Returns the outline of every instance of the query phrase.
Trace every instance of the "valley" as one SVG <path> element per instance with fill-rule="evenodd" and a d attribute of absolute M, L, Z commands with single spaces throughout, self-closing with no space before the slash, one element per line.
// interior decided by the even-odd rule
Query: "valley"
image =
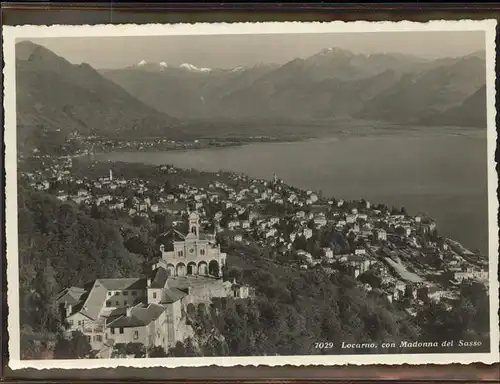
<path fill-rule="evenodd" d="M 430 60 L 397 54 L 357 55 L 345 50 L 326 49 L 308 58 L 293 60 L 283 65 L 266 64 L 228 69 L 198 68 L 192 65 L 170 66 L 166 62 L 154 63 L 141 62 L 123 69 L 97 70 L 85 63 L 73 64 L 45 48 L 28 41 L 17 44 L 17 118 L 19 150 L 28 152 L 50 143 L 75 136 L 127 140 L 158 137 L 175 141 L 214 140 L 220 145 L 227 145 L 228 140 L 237 143 L 259 137 L 288 141 L 327 136 L 346 129 L 353 133 L 357 130 L 396 126 L 411 129 L 415 127 L 438 129 L 449 126 L 486 128 L 486 97 L 484 52 L 477 52 L 464 57 Z"/>
<path fill-rule="evenodd" d="M 17 243 L 21 359 L 45 359 L 261 356 L 488 352 L 491 344 L 489 288 L 492 256 L 491 183 L 488 173 L 491 132 L 487 129 L 485 52 L 467 48 L 455 57 L 391 53 L 386 48 L 349 50 L 331 46 L 331 39 L 318 48 L 299 51 L 294 37 L 290 56 L 281 43 L 273 47 L 281 58 L 278 65 L 249 44 L 254 38 L 266 43 L 270 36 L 248 36 L 240 47 L 214 35 L 214 41 L 227 44 L 227 52 L 208 47 L 194 36 L 190 47 L 181 36 L 171 38 L 172 50 L 151 37 L 134 46 L 128 38 L 54 41 L 21 41 L 16 48 L 16 80 L 17 160 L 6 178 L 18 183 L 6 206 L 17 206 Z M 93 56 L 82 54 L 84 48 L 101 50 L 100 57 L 116 64 L 110 68 L 100 67 Z M 111 52 L 117 47 L 123 56 Z"/>

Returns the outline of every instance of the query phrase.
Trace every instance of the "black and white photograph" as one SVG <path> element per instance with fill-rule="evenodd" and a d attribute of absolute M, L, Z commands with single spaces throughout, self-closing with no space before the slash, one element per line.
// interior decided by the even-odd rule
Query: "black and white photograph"
<path fill-rule="evenodd" d="M 233 365 L 305 365 L 499 362 L 497 179 L 494 157 L 496 147 L 494 69 L 495 22 L 487 21 L 411 23 L 274 23 L 53 27 L 6 27 L 4 31 L 5 83 L 6 208 L 10 368 L 59 368 Z"/>

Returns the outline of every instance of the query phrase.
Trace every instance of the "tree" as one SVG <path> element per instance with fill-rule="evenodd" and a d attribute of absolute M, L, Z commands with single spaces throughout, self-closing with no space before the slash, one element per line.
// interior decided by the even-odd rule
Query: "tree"
<path fill-rule="evenodd" d="M 460 299 L 455 308 L 454 308 L 456 315 L 460 317 L 463 328 L 471 331 L 477 335 L 481 336 L 489 334 L 489 301 L 488 292 L 484 284 L 477 282 L 468 283 L 462 284 L 460 291 Z"/>
<path fill-rule="evenodd" d="M 297 236 L 294 242 L 294 248 L 298 250 L 305 250 L 307 247 L 307 242 L 306 238 L 302 235 L 298 236 Z"/>
<path fill-rule="evenodd" d="M 369 270 L 358 276 L 358 280 L 359 280 L 364 283 L 368 284 L 373 288 L 380 288 L 381 286 L 382 281 L 380 277 L 375 274 L 373 270 Z"/>
<path fill-rule="evenodd" d="M 164 193 L 167 194 L 171 194 L 173 190 L 172 184 L 170 180 L 167 180 L 164 185 Z"/>
<path fill-rule="evenodd" d="M 126 349 L 127 355 L 132 355 L 136 358 L 144 358 L 146 355 L 146 347 L 141 343 L 135 343 L 131 342 L 126 345 Z"/>
<path fill-rule="evenodd" d="M 20 334 L 20 347 L 21 359 L 31 360 L 40 359 L 42 358 L 42 352 L 40 347 L 34 339 L 35 334 L 34 334 L 32 329 L 28 326 L 22 326 Z"/>
<path fill-rule="evenodd" d="M 240 268 L 234 267 L 232 267 L 228 269 L 227 274 L 227 280 L 231 280 L 232 281 L 234 279 L 239 282 L 242 276 L 242 271 Z"/>
<path fill-rule="evenodd" d="M 439 237 L 438 233 L 436 229 L 434 229 L 429 236 L 429 241 L 433 242 L 437 242 L 439 238 Z"/>
<path fill-rule="evenodd" d="M 31 326 L 34 340 L 52 338 L 59 332 L 62 326 L 60 311 L 53 297 L 64 288 L 71 286 L 80 286 L 99 277 L 136 277 L 141 273 L 138 267 L 145 261 L 142 256 L 128 252 L 123 243 L 123 239 L 114 225 L 101 219 L 93 219 L 85 211 L 71 204 L 64 203 L 46 193 L 42 192 L 23 190 L 23 197 L 20 201 L 26 214 L 23 215 L 25 233 L 20 239 L 19 244 L 20 266 L 19 270 L 20 296 L 20 314 L 21 326 Z M 64 353 L 65 342 L 61 340 L 58 347 Z"/>
<path fill-rule="evenodd" d="M 146 349 L 143 343 L 134 342 L 127 343 L 118 343 L 113 346 L 113 352 L 111 358 L 124 358 L 129 356 L 133 356 L 136 358 L 142 358 L 146 356 Z"/>
<path fill-rule="evenodd" d="M 180 341 L 177 342 L 175 346 L 169 350 L 168 356 L 173 357 L 192 357 L 197 356 L 197 354 L 196 349 L 191 338 L 189 338 L 183 343 Z"/>
<path fill-rule="evenodd" d="M 149 224 L 149 220 L 145 217 L 137 215 L 135 216 L 134 216 L 132 221 L 134 226 L 139 227 L 147 226 Z"/>
<path fill-rule="evenodd" d="M 155 346 L 151 348 L 149 352 L 148 357 L 154 358 L 163 357 L 168 357 L 168 355 L 165 351 L 161 346 Z"/>
<path fill-rule="evenodd" d="M 54 359 L 75 359 L 88 358 L 92 349 L 88 339 L 85 335 L 78 331 L 74 331 L 70 339 L 67 339 L 60 335 L 57 340 L 55 345 L 54 352 Z"/>
<path fill-rule="evenodd" d="M 132 237 L 131 237 L 123 243 L 129 252 L 139 254 L 143 254 L 143 255 L 147 254 L 148 249 L 147 248 L 147 244 L 140 238 L 141 237 L 137 235 Z"/>
<path fill-rule="evenodd" d="M 163 214 L 155 214 L 153 220 L 157 227 L 158 234 L 166 231 L 170 224 L 167 215 Z"/>
<path fill-rule="evenodd" d="M 126 209 L 130 209 L 134 207 L 134 202 L 132 198 L 130 197 L 128 197 L 124 202 L 124 206 Z"/>
<path fill-rule="evenodd" d="M 35 282 L 36 286 L 40 289 L 40 293 L 43 297 L 47 298 L 51 298 L 59 289 L 59 285 L 57 281 L 57 274 L 51 263 L 50 259 L 46 259 L 44 268 L 38 274 Z"/>
<path fill-rule="evenodd" d="M 95 204 L 92 204 L 90 212 L 90 216 L 95 219 L 101 219 L 103 216 L 98 206 L 94 203 Z"/>
<path fill-rule="evenodd" d="M 395 228 L 395 231 L 397 235 L 402 236 L 406 233 L 405 230 L 405 228 L 401 226 L 399 226 Z"/>

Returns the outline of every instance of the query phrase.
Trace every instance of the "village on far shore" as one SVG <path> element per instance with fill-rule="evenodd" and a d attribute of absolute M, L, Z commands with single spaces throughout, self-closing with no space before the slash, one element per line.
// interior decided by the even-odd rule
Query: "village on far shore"
<path fill-rule="evenodd" d="M 254 295 L 253 289 L 238 282 L 223 279 L 224 269 L 230 268 L 230 254 L 226 254 L 226 249 L 244 252 L 245 246 L 255 246 L 266 251 L 275 263 L 307 272 L 312 269 L 319 269 L 329 274 L 349 274 L 366 291 L 378 290 L 390 302 L 404 303 L 405 298 L 411 297 L 405 309 L 412 316 L 416 316 L 425 301 L 432 300 L 446 304 L 457 298 L 462 281 L 473 280 L 488 284 L 488 263 L 486 257 L 467 249 L 457 241 L 439 236 L 435 221 L 423 214 L 409 215 L 404 208 L 392 208 L 365 200 L 346 201 L 323 196 L 317 191 L 303 190 L 287 185 L 276 175 L 269 181 L 229 172 L 204 173 L 197 183 L 164 181 L 176 180 L 188 171 L 165 165 L 153 167 L 160 178 L 126 177 L 115 163 L 89 161 L 68 156 L 61 157 L 35 156 L 40 167 L 20 171 L 21 183 L 33 189 L 54 194 L 59 200 L 110 211 L 119 216 L 154 223 L 158 215 L 168 216 L 172 227 L 157 237 L 159 256 L 151 260 L 149 277 L 110 279 L 104 276 L 83 287 L 68 287 L 55 298 L 69 327 L 68 334 L 78 330 L 88 337 L 97 357 L 107 358 L 116 356 L 116 346 L 134 342 L 144 343 L 146 350 L 154 347 L 169 348 L 191 336 L 193 332 L 187 320 L 188 306 L 208 305 L 213 297 L 229 297 L 244 300 Z M 94 170 L 88 174 L 74 171 L 76 162 Z"/>

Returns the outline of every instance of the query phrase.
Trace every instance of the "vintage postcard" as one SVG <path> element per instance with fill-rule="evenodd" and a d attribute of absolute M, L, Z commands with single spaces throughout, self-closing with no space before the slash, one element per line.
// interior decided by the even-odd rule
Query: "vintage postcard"
<path fill-rule="evenodd" d="M 14 369 L 181 366 L 495 363 L 499 361 L 497 179 L 495 168 L 495 21 L 481 21 L 192 24 L 165 25 L 27 26 L 4 28 L 6 212 L 10 367 Z"/>

